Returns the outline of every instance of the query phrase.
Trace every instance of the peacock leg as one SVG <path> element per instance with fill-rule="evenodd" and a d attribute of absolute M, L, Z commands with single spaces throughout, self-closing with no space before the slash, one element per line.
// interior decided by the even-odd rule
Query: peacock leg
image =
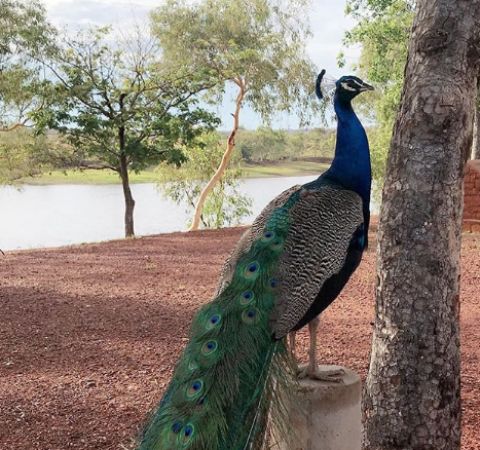
<path fill-rule="evenodd" d="M 319 326 L 320 320 L 318 316 L 308 324 L 310 341 L 309 354 L 309 362 L 307 366 L 299 371 L 298 377 L 301 379 L 306 378 L 329 382 L 342 382 L 342 377 L 345 373 L 342 369 L 324 370 L 320 370 L 317 363 L 316 352 L 317 331 Z"/>

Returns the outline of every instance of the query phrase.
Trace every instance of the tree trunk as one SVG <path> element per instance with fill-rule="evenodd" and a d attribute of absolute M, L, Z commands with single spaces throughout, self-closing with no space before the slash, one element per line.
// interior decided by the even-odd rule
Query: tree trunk
<path fill-rule="evenodd" d="M 472 154 L 472 159 L 480 160 L 480 76 L 477 79 L 477 92 L 475 112 L 474 140 Z"/>
<path fill-rule="evenodd" d="M 480 0 L 419 0 L 413 28 L 400 111 L 397 116 L 387 169 L 379 230 L 376 301 L 376 317 L 370 366 L 364 394 L 364 427 L 363 448 L 370 450 L 439 450 L 460 448 L 460 422 L 459 261 L 460 255 L 464 167 L 471 150 L 473 115 L 479 47 L 474 40 L 480 20 Z"/>
<path fill-rule="evenodd" d="M 119 169 L 119 173 L 121 178 L 125 204 L 124 227 L 125 225 L 125 237 L 134 237 L 134 223 L 133 214 L 135 203 L 131 191 L 129 182 L 128 165 L 127 157 L 125 153 L 125 131 L 124 127 L 120 127 L 119 132 L 119 144 L 120 148 Z"/>
<path fill-rule="evenodd" d="M 233 114 L 234 122 L 233 128 L 227 140 L 226 149 L 219 166 L 214 174 L 202 191 L 197 202 L 192 223 L 188 231 L 198 230 L 200 223 L 202 214 L 206 199 L 217 183 L 222 177 L 232 157 L 235 146 L 235 137 L 239 127 L 239 122 L 241 107 L 246 91 L 246 85 L 244 80 L 239 79 L 235 81 L 239 88 L 239 92 L 236 99 L 236 104 L 235 113 Z"/>
<path fill-rule="evenodd" d="M 127 159 L 125 155 L 120 155 L 120 175 L 122 182 L 122 186 L 124 195 L 125 205 L 124 225 L 125 227 L 125 237 L 134 237 L 134 222 L 133 215 L 135 203 L 130 189 L 128 169 Z"/>

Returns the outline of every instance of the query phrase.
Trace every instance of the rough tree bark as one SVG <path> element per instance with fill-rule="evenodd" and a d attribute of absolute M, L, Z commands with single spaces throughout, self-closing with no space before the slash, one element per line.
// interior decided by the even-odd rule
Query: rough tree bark
<path fill-rule="evenodd" d="M 474 140 L 472 152 L 472 159 L 480 160 L 480 75 L 477 79 L 477 92 L 475 112 Z"/>
<path fill-rule="evenodd" d="M 475 92 L 475 77 L 478 73 L 480 14 L 480 0 L 419 0 L 413 28 L 400 111 L 397 117 L 388 163 L 379 230 L 376 302 L 376 317 L 370 367 L 364 394 L 364 448 L 370 450 L 439 450 L 460 448 L 460 433 L 459 268 L 463 191 L 462 183 L 465 163 L 470 156 Z"/>
<path fill-rule="evenodd" d="M 236 104 L 235 111 L 232 115 L 234 120 L 234 124 L 231 132 L 227 140 L 226 149 L 219 166 L 214 174 L 202 191 L 197 202 L 192 223 L 189 229 L 189 231 L 199 230 L 202 214 L 206 199 L 215 186 L 222 177 L 229 164 L 235 148 L 235 137 L 238 131 L 240 118 L 240 113 L 246 90 L 246 84 L 244 79 L 235 79 L 234 82 L 238 85 L 239 91 L 236 100 Z"/>

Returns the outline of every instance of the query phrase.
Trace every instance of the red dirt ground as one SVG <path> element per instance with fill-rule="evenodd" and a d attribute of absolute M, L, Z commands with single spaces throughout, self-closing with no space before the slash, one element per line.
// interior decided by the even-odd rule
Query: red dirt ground
<path fill-rule="evenodd" d="M 195 310 L 211 296 L 221 264 L 243 231 L 239 228 L 188 234 L 179 233 L 129 240 L 45 250 L 11 252 L 0 258 L 0 342 L 0 450 L 130 449 L 147 413 L 159 399 L 178 355 L 186 341 L 188 325 Z M 371 249 L 343 294 L 323 316 L 319 339 L 322 362 L 349 366 L 365 377 L 368 367 L 373 314 L 375 254 Z M 480 450 L 480 359 L 480 236 L 465 235 L 463 246 L 462 306 L 463 444 L 463 450 Z M 302 331 L 299 341 L 302 348 L 300 354 L 305 357 L 306 336 Z"/>

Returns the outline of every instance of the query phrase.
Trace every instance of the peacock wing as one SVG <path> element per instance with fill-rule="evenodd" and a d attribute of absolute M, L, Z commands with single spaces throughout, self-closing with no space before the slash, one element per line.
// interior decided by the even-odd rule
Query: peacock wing
<path fill-rule="evenodd" d="M 215 295 L 220 294 L 231 281 L 238 262 L 241 257 L 249 251 L 253 242 L 260 238 L 263 232 L 266 222 L 276 208 L 283 206 L 293 193 L 300 189 L 302 185 L 296 185 L 284 191 L 272 200 L 268 204 L 261 212 L 249 228 L 244 232 L 239 241 L 222 267 Z"/>
<path fill-rule="evenodd" d="M 335 186 L 324 186 L 316 190 L 304 190 L 300 192 L 299 201 L 289 210 L 289 219 L 290 225 L 277 271 L 277 277 L 279 284 L 277 299 L 271 318 L 271 326 L 275 337 L 279 339 L 283 337 L 297 325 L 313 303 L 323 284 L 333 275 L 339 272 L 344 264 L 353 234 L 363 222 L 363 207 L 361 197 L 354 192 Z"/>

